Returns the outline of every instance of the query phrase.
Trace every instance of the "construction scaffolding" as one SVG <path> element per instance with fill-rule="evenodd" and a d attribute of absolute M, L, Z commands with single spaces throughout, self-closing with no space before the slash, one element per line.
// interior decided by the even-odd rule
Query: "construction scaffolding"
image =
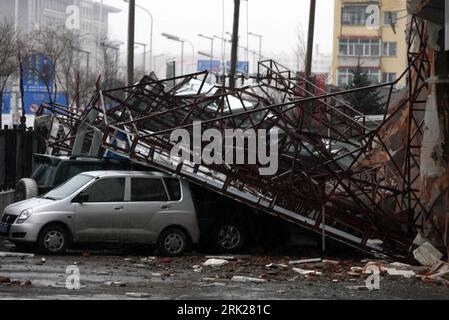
<path fill-rule="evenodd" d="M 408 34 L 408 67 L 395 82 L 333 93 L 326 92 L 296 73 L 271 60 L 259 62 L 256 84 L 236 89 L 208 85 L 206 81 L 208 74 L 203 72 L 162 80 L 145 77 L 136 85 L 112 90 L 98 90 L 83 112 L 72 112 L 53 104 L 41 106 L 37 118 L 41 126 L 47 127 L 48 152 L 54 154 L 68 153 L 74 155 L 102 156 L 107 152 L 168 172 L 174 173 L 192 182 L 258 209 L 319 233 L 325 232 L 327 236 L 364 251 L 407 257 L 414 248 L 413 242 L 418 234 L 423 234 L 425 223 L 436 212 L 422 199 L 421 150 L 425 125 L 425 115 L 431 69 L 431 60 L 428 55 L 426 22 L 415 16 L 411 19 Z M 276 174 L 260 175 L 263 164 L 231 164 L 225 152 L 215 152 L 213 156 L 222 160 L 213 163 L 195 162 L 211 141 L 185 144 L 182 151 L 188 153 L 190 160 L 172 155 L 172 151 L 179 141 L 173 141 L 171 135 L 184 128 L 193 136 L 202 136 L 206 130 L 213 129 L 224 137 L 226 130 L 246 132 L 264 130 L 269 133 L 263 149 L 278 156 L 279 168 Z M 384 100 L 385 112 L 383 119 L 375 120 L 362 114 L 346 102 L 347 95 L 368 90 L 382 90 L 387 93 Z M 394 99 L 396 83 L 407 77 L 408 86 Z M 448 246 L 440 239 L 434 242 L 440 247 Z M 248 142 L 238 147 L 247 152 L 249 148 Z M 117 98 L 125 93 L 127 99 Z"/>

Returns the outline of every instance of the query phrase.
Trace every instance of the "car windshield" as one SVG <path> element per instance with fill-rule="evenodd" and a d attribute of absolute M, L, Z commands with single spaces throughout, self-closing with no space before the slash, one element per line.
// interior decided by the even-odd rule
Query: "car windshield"
<path fill-rule="evenodd" d="M 85 185 L 94 178 L 87 175 L 81 174 L 74 177 L 65 183 L 54 189 L 41 197 L 43 198 L 53 200 L 59 200 L 64 199 L 71 195 Z"/>
<path fill-rule="evenodd" d="M 38 165 L 32 175 L 31 178 L 35 180 L 38 186 L 48 186 L 52 175 L 56 169 L 56 167 L 51 164 L 52 163 L 43 162 L 39 164 Z"/>

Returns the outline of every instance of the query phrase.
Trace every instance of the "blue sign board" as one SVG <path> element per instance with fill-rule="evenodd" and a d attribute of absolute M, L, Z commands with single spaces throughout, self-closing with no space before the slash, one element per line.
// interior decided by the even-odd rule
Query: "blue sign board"
<path fill-rule="evenodd" d="M 211 65 L 211 61 L 209 60 L 198 60 L 197 65 L 197 71 L 202 71 L 206 70 L 212 73 L 218 73 L 222 72 L 222 66 L 221 61 L 215 60 L 212 61 L 212 68 Z M 249 62 L 247 61 L 239 61 L 237 64 L 237 73 L 240 74 L 248 74 L 249 68 Z M 232 62 L 228 61 L 226 63 L 226 71 L 228 72 L 230 71 L 231 63 Z"/>
<path fill-rule="evenodd" d="M 41 105 L 43 103 L 49 103 L 49 96 L 47 92 L 25 92 L 23 97 L 24 101 L 25 113 L 31 115 L 35 114 L 35 113 Z M 56 103 L 64 106 L 67 104 L 66 97 L 66 93 L 57 93 L 56 98 Z M 51 98 L 54 98 L 53 94 Z"/>
<path fill-rule="evenodd" d="M 26 58 L 24 63 L 23 74 L 24 92 L 43 92 L 53 89 L 53 62 L 50 58 L 45 55 L 41 54 L 32 54 Z"/>
<path fill-rule="evenodd" d="M 237 73 L 240 74 L 248 74 L 249 68 L 249 62 L 247 61 L 238 61 L 237 64 Z M 227 70 L 230 70 L 231 66 L 231 62 L 229 61 L 228 60 L 226 64 Z"/>
<path fill-rule="evenodd" d="M 197 65 L 197 71 L 201 72 L 206 70 L 211 73 L 219 73 L 221 69 L 221 62 L 217 60 L 213 60 L 211 66 L 211 60 L 198 60 Z"/>
<path fill-rule="evenodd" d="M 54 98 L 53 88 L 54 84 L 53 76 L 54 70 L 54 65 L 52 59 L 43 54 L 37 53 L 28 56 L 24 62 L 23 72 L 22 77 L 23 77 L 24 93 L 23 99 L 24 103 L 25 114 L 33 115 L 38 109 L 42 103 L 49 103 L 49 91 L 52 98 Z M 54 102 L 63 105 L 67 104 L 65 93 L 57 93 L 56 98 Z"/>
<path fill-rule="evenodd" d="M 10 114 L 11 108 L 11 94 L 9 93 L 3 93 L 2 104 L 2 114 Z"/>

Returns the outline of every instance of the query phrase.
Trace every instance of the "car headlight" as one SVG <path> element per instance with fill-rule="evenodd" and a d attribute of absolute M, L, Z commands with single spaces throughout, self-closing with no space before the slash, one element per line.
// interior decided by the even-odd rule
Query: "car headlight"
<path fill-rule="evenodd" d="M 21 224 L 25 222 L 25 221 L 29 219 L 29 218 L 32 214 L 33 213 L 33 209 L 27 209 L 23 211 L 22 212 L 19 216 L 16 222 L 16 223 Z"/>

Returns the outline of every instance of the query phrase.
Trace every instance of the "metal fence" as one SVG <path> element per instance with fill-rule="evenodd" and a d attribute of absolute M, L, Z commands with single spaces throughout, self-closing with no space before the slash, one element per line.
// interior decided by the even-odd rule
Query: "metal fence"
<path fill-rule="evenodd" d="M 45 151 L 45 144 L 39 136 L 33 129 L 27 128 L 23 128 L 15 126 L 11 128 L 5 126 L 4 129 L 0 129 L 0 192 L 14 189 L 17 182 L 22 178 L 29 177 L 32 172 L 33 166 L 33 154 L 40 153 Z"/>

